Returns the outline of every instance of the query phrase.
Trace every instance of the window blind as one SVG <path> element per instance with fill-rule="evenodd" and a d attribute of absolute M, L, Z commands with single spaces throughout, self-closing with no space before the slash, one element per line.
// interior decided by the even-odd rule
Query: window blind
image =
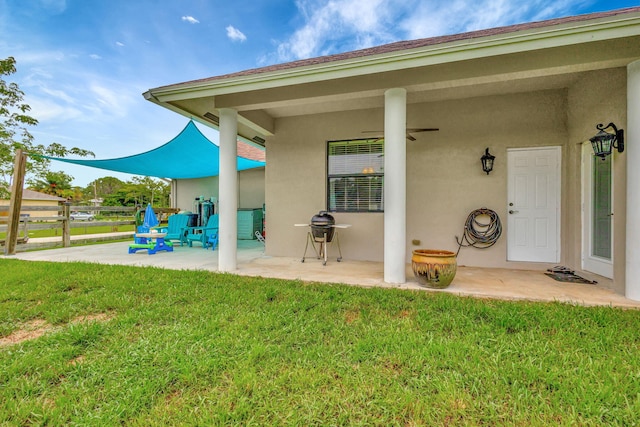
<path fill-rule="evenodd" d="M 383 211 L 384 157 L 384 142 L 380 139 L 368 139 L 366 140 L 332 141 L 328 143 L 328 191 L 329 199 L 328 203 L 330 211 L 358 212 Z"/>

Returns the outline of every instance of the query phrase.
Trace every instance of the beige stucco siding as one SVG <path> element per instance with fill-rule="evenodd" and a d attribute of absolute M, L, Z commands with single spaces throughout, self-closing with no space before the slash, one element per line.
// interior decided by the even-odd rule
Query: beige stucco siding
<path fill-rule="evenodd" d="M 363 138 L 362 130 L 380 130 L 383 122 L 382 110 L 361 110 L 344 113 L 294 117 L 278 120 L 276 124 L 276 137 L 272 137 L 267 140 L 266 206 L 267 228 L 267 253 L 278 256 L 302 256 L 304 248 L 307 229 L 293 226 L 297 223 L 307 223 L 316 212 L 326 209 L 326 155 L 327 141 L 345 138 Z M 383 217 L 382 213 L 334 213 L 336 222 L 353 224 L 352 228 L 340 232 L 340 241 L 343 254 L 346 258 L 359 260 L 373 260 L 380 261 L 382 256 L 382 237 Z"/>
<path fill-rule="evenodd" d="M 465 221 L 470 212 L 481 207 L 486 207 L 497 212 L 501 220 L 504 232 L 497 244 L 489 249 L 462 248 L 458 260 L 459 264 L 492 267 L 507 267 L 507 149 L 513 148 L 551 146 L 564 146 L 566 139 L 565 91 L 557 90 L 467 99 L 422 105 L 413 115 L 433 119 L 441 130 L 436 134 L 421 136 L 421 140 L 408 144 L 408 197 L 408 254 L 417 247 L 457 251 L 456 235 L 462 238 Z M 487 147 L 496 158 L 493 172 L 487 176 L 481 169 L 480 158 Z M 410 245 L 413 238 L 422 241 L 418 247 Z"/>
<path fill-rule="evenodd" d="M 472 210 L 482 207 L 492 208 L 506 223 L 506 148 L 554 145 L 563 146 L 566 141 L 565 90 L 466 99 L 409 105 L 407 109 L 407 127 L 439 127 L 441 131 L 415 134 L 417 141 L 407 141 L 407 253 L 409 262 L 413 238 L 421 241 L 419 247 L 457 250 L 455 235 L 461 235 L 466 218 Z M 347 138 L 363 138 L 362 130 L 381 129 L 384 117 L 381 109 L 289 118 L 277 121 L 277 136 L 268 141 L 269 160 L 267 178 L 267 218 L 279 218 L 268 222 L 268 233 L 284 237 L 269 241 L 268 252 L 273 255 L 297 256 L 304 247 L 305 229 L 293 229 L 293 224 L 307 222 L 314 213 L 326 208 L 326 140 Z M 337 222 L 352 223 L 353 227 L 341 233 L 341 244 L 344 257 L 349 259 L 383 261 L 383 215 L 379 213 L 334 213 Z M 497 245 L 488 250 L 462 249 L 459 261 L 467 265 L 506 266 L 506 232 Z M 494 171 L 488 176 L 481 171 L 480 158 L 487 146 L 497 158 Z"/>

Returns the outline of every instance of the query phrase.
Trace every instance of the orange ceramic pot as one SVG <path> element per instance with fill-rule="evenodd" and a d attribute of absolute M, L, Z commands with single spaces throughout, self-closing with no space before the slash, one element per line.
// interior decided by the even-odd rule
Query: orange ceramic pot
<path fill-rule="evenodd" d="M 412 269 L 417 280 L 421 285 L 432 288 L 445 288 L 450 285 L 455 276 L 457 269 L 457 263 L 456 254 L 452 252 L 444 250 L 418 249 L 413 251 L 412 260 Z"/>

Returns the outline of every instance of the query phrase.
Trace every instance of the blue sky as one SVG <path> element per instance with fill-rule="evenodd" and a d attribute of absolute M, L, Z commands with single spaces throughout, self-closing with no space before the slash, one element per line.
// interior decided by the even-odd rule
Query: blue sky
<path fill-rule="evenodd" d="M 353 50 L 396 41 L 456 33 L 499 26 L 640 5 L 639 1 L 621 0 L 309 0 L 0 0 L 0 57 L 14 56 L 19 71 L 7 79 L 20 85 L 39 125 L 30 130 L 39 144 L 57 142 L 69 147 L 76 146 L 94 151 L 97 159 L 120 157 L 150 150 L 170 140 L 186 125 L 188 119 L 144 100 L 141 94 L 151 88 L 293 60 Z M 130 180 L 129 175 L 54 162 L 51 169 L 64 171 L 75 177 L 74 184 L 84 186 L 96 178 L 108 175 Z M 217 142 L 217 132 L 198 125 L 207 136 Z"/>

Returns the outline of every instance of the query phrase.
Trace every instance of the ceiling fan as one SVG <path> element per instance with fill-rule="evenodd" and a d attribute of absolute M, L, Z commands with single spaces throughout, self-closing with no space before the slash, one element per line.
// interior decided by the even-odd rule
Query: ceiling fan
<path fill-rule="evenodd" d="M 414 133 L 425 132 L 439 131 L 439 128 L 407 128 L 406 131 L 406 138 L 411 141 L 415 141 L 417 139 L 412 135 L 410 134 Z M 378 135 L 385 133 L 382 131 L 363 131 L 363 133 L 371 133 L 380 134 Z"/>

